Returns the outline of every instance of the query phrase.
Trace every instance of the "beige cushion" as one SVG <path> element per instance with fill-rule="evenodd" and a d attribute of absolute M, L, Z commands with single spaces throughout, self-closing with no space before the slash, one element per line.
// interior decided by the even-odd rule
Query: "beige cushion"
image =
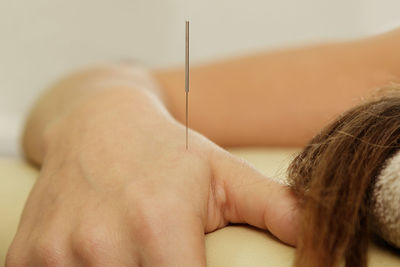
<path fill-rule="evenodd" d="M 294 249 L 283 244 L 267 233 L 253 228 L 242 226 L 230 226 L 206 235 L 206 242 L 207 262 L 209 267 L 230 267 L 249 266 L 253 267 L 264 266 L 271 266 L 278 267 L 291 266 L 294 254 Z M 16 231 L 18 222 L 24 203 L 38 173 L 35 169 L 20 160 L 0 159 L 0 266 L 3 266 L 7 249 Z M 253 163 L 259 170 L 273 178 L 281 179 L 284 175 L 288 163 L 296 150 L 292 149 L 236 149 L 231 152 L 244 158 Z M 400 254 L 385 246 L 371 243 L 369 257 L 371 266 L 400 266 Z"/>

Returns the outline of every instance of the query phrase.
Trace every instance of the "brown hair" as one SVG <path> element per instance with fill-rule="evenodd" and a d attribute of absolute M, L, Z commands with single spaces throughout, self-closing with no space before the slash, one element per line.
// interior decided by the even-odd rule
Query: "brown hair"
<path fill-rule="evenodd" d="M 288 170 L 288 178 L 296 193 L 300 197 L 302 210 L 302 220 L 295 261 L 295 266 L 302 267 L 328 267 L 335 266 L 344 258 L 346 266 L 367 266 L 367 248 L 370 229 L 369 216 L 372 189 L 375 179 L 379 174 L 385 163 L 399 148 L 400 142 L 400 87 L 385 90 L 379 98 L 375 98 L 348 111 L 314 137 L 304 149 L 293 161 Z"/>

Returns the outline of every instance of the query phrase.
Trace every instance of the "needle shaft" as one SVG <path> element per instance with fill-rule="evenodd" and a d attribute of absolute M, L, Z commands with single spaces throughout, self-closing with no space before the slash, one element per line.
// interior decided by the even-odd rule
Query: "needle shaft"
<path fill-rule="evenodd" d="M 189 21 L 186 21 L 185 26 L 185 85 L 186 105 L 186 149 L 188 149 L 188 103 L 189 83 Z"/>

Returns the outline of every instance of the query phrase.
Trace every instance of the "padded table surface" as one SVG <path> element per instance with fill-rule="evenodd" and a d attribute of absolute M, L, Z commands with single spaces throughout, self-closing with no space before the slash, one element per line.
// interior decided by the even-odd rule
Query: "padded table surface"
<path fill-rule="evenodd" d="M 209 267 L 248 267 L 269 266 L 280 267 L 291 266 L 294 254 L 294 248 L 284 245 L 268 233 L 254 228 L 242 225 L 236 225 L 227 227 L 206 235 L 206 243 L 207 263 Z M 28 194 L 38 174 L 37 170 L 20 160 L 14 159 L 0 158 L 0 266 L 4 266 L 5 255 L 17 228 L 19 218 Z M 297 149 L 263 149 L 232 149 L 231 152 L 248 160 L 262 172 L 273 178 L 280 179 L 284 177 L 287 165 Z M 371 242 L 369 253 L 369 266 L 375 267 L 380 266 L 390 267 L 400 266 L 400 253 L 384 245 Z"/>

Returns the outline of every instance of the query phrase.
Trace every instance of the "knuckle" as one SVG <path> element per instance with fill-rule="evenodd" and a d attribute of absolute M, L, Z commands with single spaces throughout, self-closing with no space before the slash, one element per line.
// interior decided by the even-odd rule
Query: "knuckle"
<path fill-rule="evenodd" d="M 47 236 L 49 237 L 44 236 L 44 237 L 39 238 L 35 245 L 34 250 L 35 257 L 39 259 L 44 266 L 58 266 L 62 264 L 64 257 L 63 258 L 64 252 L 61 241 L 57 237 L 51 236 Z"/>
<path fill-rule="evenodd" d="M 177 206 L 170 203 L 166 203 L 166 201 L 159 201 L 155 199 L 142 198 L 142 200 L 135 204 L 135 207 L 131 211 L 130 217 L 131 227 L 134 231 L 135 235 L 143 242 L 148 244 L 153 242 L 153 245 L 158 242 L 165 232 L 168 227 L 173 224 L 174 216 L 171 216 L 171 213 L 173 213 L 173 209 Z"/>
<path fill-rule="evenodd" d="M 97 259 L 101 258 L 104 253 L 109 252 L 112 248 L 112 241 L 109 232 L 105 226 L 96 226 L 94 227 L 81 227 L 73 237 L 73 248 L 74 252 L 87 261 L 93 262 Z"/>
<path fill-rule="evenodd" d="M 27 240 L 26 234 L 25 236 L 22 232 L 20 228 L 15 235 L 13 240 L 11 244 L 8 248 L 6 256 L 4 260 L 5 261 L 4 266 L 7 267 L 12 267 L 16 266 L 20 267 L 29 266 L 28 261 L 29 252 L 31 247 L 29 243 L 25 240 Z"/>

